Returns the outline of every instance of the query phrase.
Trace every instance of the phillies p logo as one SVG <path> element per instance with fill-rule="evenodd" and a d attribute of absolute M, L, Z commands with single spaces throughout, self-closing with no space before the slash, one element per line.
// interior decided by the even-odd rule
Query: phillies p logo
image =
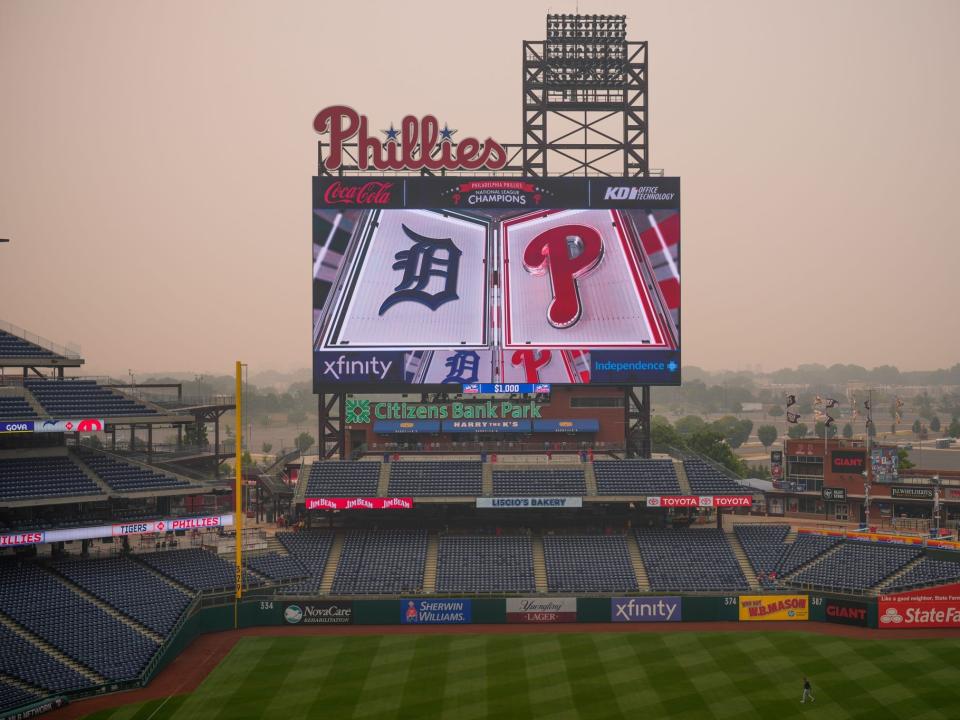
<path fill-rule="evenodd" d="M 547 310 L 547 319 L 552 326 L 559 329 L 571 327 L 580 319 L 582 309 L 577 282 L 600 263 L 603 253 L 603 243 L 599 232 L 593 228 L 582 225 L 566 225 L 552 228 L 536 236 L 524 249 L 523 262 L 524 269 L 535 275 L 549 274 L 552 293 L 552 299 Z"/>

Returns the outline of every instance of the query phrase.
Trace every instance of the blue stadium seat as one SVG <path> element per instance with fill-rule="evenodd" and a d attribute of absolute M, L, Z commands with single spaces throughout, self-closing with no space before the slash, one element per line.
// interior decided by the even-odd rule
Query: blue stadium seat
<path fill-rule="evenodd" d="M 713 528 L 705 529 L 676 528 L 641 530 L 636 531 L 636 538 L 652 591 L 732 591 L 749 590 L 749 585 L 725 534 L 722 530 Z"/>
<path fill-rule="evenodd" d="M 483 467 L 480 461 L 437 461 L 431 462 L 404 461 L 391 463 L 390 468 L 389 495 L 396 497 L 435 496 L 482 496 L 482 481 Z"/>
<path fill-rule="evenodd" d="M 307 497 L 376 497 L 380 471 L 380 463 L 369 461 L 356 462 L 336 461 L 325 461 L 312 463 L 307 485 Z"/>
<path fill-rule="evenodd" d="M 440 538 L 438 551 L 436 592 L 468 592 L 531 593 L 536 591 L 536 585 L 533 566 L 533 547 L 529 536 L 473 536 L 445 535 Z"/>
<path fill-rule="evenodd" d="M 103 496 L 100 487 L 68 456 L 49 456 L 47 457 L 9 458 L 0 460 L 0 500 L 21 500 L 47 498 L 83 496 Z"/>
<path fill-rule="evenodd" d="M 597 460 L 593 463 L 598 495 L 681 495 L 681 489 L 672 460 L 656 459 L 628 459 L 626 460 Z"/>
<path fill-rule="evenodd" d="M 426 530 L 389 530 L 375 531 L 355 530 L 347 533 L 342 552 L 333 581 L 332 594 L 394 594 L 422 591 L 428 537 Z"/>
<path fill-rule="evenodd" d="M 100 386 L 95 381 L 78 379 L 53 379 L 49 380 L 26 380 L 23 385 L 52 417 L 67 418 L 104 418 L 155 415 L 156 411 L 112 389 Z"/>
<path fill-rule="evenodd" d="M 543 538 L 548 588 L 550 592 L 619 592 L 634 591 L 639 589 L 625 537 L 618 535 L 603 536 L 579 535 L 548 535 Z"/>
<path fill-rule="evenodd" d="M 493 470 L 493 496 L 557 496 L 580 497 L 585 496 L 587 492 L 583 469 L 577 468 L 557 468 L 541 469 L 527 470 Z"/>

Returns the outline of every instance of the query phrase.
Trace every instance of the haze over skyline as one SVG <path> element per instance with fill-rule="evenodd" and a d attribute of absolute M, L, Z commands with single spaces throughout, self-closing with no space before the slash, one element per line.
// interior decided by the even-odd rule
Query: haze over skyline
<path fill-rule="evenodd" d="M 347 104 L 368 115 L 374 129 L 429 112 L 466 135 L 520 141 L 521 40 L 543 38 L 546 12 L 574 12 L 574 3 L 449 3 L 173 2 L 40 2 L 5 0 L 0 11 L 0 236 L 13 241 L 0 245 L 0 318 L 61 343 L 78 343 L 87 362 L 82 372 L 147 375 L 175 368 L 227 375 L 238 358 L 257 371 L 310 366 L 310 178 L 316 171 L 315 113 L 330 104 Z M 813 1 L 801 6 L 760 1 L 660 3 L 580 1 L 580 13 L 627 13 L 629 39 L 650 41 L 650 165 L 683 180 L 682 289 L 682 363 L 711 369 L 777 368 L 811 362 L 932 369 L 960 362 L 960 217 L 952 205 L 960 179 L 960 137 L 953 127 L 960 105 L 959 2 Z"/>

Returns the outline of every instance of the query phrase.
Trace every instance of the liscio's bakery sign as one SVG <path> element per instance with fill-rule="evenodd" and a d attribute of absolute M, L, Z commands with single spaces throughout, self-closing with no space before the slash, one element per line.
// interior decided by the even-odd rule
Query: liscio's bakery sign
<path fill-rule="evenodd" d="M 449 129 L 446 123 L 441 129 L 438 119 L 430 114 L 421 118 L 410 115 L 404 116 L 398 129 L 391 123 L 389 129 L 371 134 L 367 117 L 346 106 L 336 105 L 321 110 L 314 119 L 314 129 L 322 135 L 328 135 L 329 151 L 322 165 L 330 172 L 340 169 L 349 157 L 345 149 L 348 144 L 356 145 L 356 165 L 359 170 L 375 169 L 381 171 L 500 170 L 507 164 L 507 155 L 503 146 L 489 137 L 483 141 L 470 137 L 454 140 L 453 135 L 458 131 Z"/>

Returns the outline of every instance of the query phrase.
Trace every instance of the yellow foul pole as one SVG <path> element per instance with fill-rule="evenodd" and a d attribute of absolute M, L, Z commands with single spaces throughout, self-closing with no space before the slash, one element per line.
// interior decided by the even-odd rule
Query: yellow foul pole
<path fill-rule="evenodd" d="M 235 528 L 236 532 L 235 555 L 236 574 L 235 579 L 235 603 L 234 624 L 237 628 L 237 606 L 242 597 L 242 546 L 243 512 L 242 447 L 242 362 L 236 361 L 236 369 L 235 405 L 236 409 L 235 453 Z"/>

